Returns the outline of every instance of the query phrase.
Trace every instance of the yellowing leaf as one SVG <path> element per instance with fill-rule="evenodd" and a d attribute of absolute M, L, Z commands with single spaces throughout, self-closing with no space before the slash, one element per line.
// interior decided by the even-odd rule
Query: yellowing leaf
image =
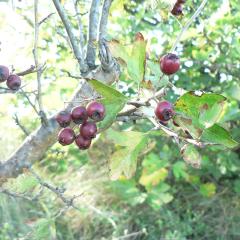
<path fill-rule="evenodd" d="M 216 187 L 214 183 L 207 183 L 205 184 L 201 184 L 200 187 L 200 192 L 203 196 L 207 197 L 211 197 L 215 195 L 216 191 Z"/>

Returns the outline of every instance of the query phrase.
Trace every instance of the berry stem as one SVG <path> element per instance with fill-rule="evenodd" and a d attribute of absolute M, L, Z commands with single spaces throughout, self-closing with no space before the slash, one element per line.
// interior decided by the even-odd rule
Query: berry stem
<path fill-rule="evenodd" d="M 176 48 L 182 37 L 185 32 L 194 21 L 200 14 L 203 9 L 205 6 L 208 0 L 203 0 L 202 2 L 196 11 L 192 16 L 186 23 L 183 27 L 174 44 L 173 45 L 173 46 L 170 52 L 173 53 L 176 49 Z"/>

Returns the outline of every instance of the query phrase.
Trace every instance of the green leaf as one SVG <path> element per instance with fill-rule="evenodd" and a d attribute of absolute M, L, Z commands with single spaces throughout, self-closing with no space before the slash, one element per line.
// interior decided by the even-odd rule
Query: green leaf
<path fill-rule="evenodd" d="M 146 193 L 142 193 L 136 186 L 136 182 L 132 179 L 129 180 L 125 179 L 120 179 L 122 180 L 114 181 L 110 182 L 110 188 L 111 192 L 112 192 L 118 196 L 118 198 L 129 203 L 132 206 L 142 203 L 143 203 L 146 197 Z"/>
<path fill-rule="evenodd" d="M 122 174 L 127 178 L 131 178 L 134 174 L 136 170 L 137 162 L 138 155 L 142 149 L 146 146 L 147 140 L 147 135 L 143 133 L 130 131 L 120 132 L 109 130 L 108 133 L 107 137 L 113 141 L 118 147 L 114 152 L 110 159 L 110 171 L 111 179 L 114 180 L 118 179 Z"/>
<path fill-rule="evenodd" d="M 186 179 L 188 175 L 186 171 L 186 164 L 184 162 L 180 161 L 179 161 L 175 163 L 174 162 L 173 169 L 173 173 L 176 179 L 178 179 L 182 178 Z"/>
<path fill-rule="evenodd" d="M 99 123 L 99 128 L 101 129 L 105 129 L 111 126 L 111 125 L 115 120 L 117 115 L 123 108 L 127 101 L 127 97 L 126 97 L 122 94 L 113 88 L 102 83 L 96 80 L 90 80 L 89 82 L 93 87 L 103 98 L 101 101 L 104 105 L 106 110 L 106 115 L 103 121 Z"/>
<path fill-rule="evenodd" d="M 212 127 L 205 129 L 201 137 L 201 140 L 211 143 L 218 144 L 220 144 L 226 147 L 230 148 L 234 148 L 238 146 L 239 144 L 239 143 L 232 139 L 232 138 L 229 132 L 228 131 L 217 124 L 214 124 Z"/>
<path fill-rule="evenodd" d="M 34 226 L 32 235 L 32 239 L 38 240 L 42 240 L 49 239 L 49 238 L 51 235 L 51 229 L 50 231 L 51 225 L 55 224 L 53 223 L 55 222 L 51 219 L 39 218 Z"/>
<path fill-rule="evenodd" d="M 200 168 L 201 164 L 201 156 L 197 150 L 196 150 L 195 146 L 188 144 L 187 144 L 181 149 L 181 153 L 185 162 L 195 168 Z"/>
<path fill-rule="evenodd" d="M 191 136 L 198 139 L 201 135 L 203 130 L 202 131 L 202 126 L 199 124 L 197 119 L 192 119 L 188 117 L 184 117 L 180 115 L 176 115 L 176 118 L 175 116 L 174 120 L 183 130 L 188 131 Z"/>
<path fill-rule="evenodd" d="M 203 196 L 207 197 L 211 197 L 215 195 L 216 191 L 216 187 L 214 183 L 207 183 L 205 184 L 201 184 L 200 187 L 200 192 Z"/>
<path fill-rule="evenodd" d="M 207 105 L 203 105 L 203 107 L 201 110 L 199 120 L 203 125 L 207 128 L 211 127 L 214 123 L 218 122 L 223 115 L 224 110 L 226 105 L 226 102 L 224 101 L 218 101 L 210 108 L 209 109 Z"/>
<path fill-rule="evenodd" d="M 195 118 L 199 118 L 200 113 L 205 109 L 210 109 L 217 103 L 221 103 L 225 101 L 227 99 L 223 96 L 218 94 L 206 93 L 202 93 L 198 94 L 194 92 L 187 92 L 178 99 L 175 104 L 175 110 L 180 113 L 188 117 Z"/>
<path fill-rule="evenodd" d="M 169 193 L 167 192 L 170 188 L 171 187 L 167 184 L 163 182 L 156 187 L 151 190 L 148 194 L 147 201 L 149 205 L 153 208 L 157 210 L 161 208 L 161 206 L 170 202 L 173 200 L 173 196 Z"/>
<path fill-rule="evenodd" d="M 137 83 L 139 83 L 143 80 L 145 69 L 146 49 L 146 41 L 136 41 L 131 45 L 125 46 L 120 43 L 116 41 L 110 41 L 109 46 L 111 53 L 115 58 L 119 59 L 124 62 L 125 65 L 126 63 L 128 73 L 131 80 Z"/>

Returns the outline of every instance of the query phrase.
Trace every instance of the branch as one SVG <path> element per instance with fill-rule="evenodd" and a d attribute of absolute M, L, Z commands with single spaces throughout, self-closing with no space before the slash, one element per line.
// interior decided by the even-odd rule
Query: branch
<path fill-rule="evenodd" d="M 60 0 L 52 0 L 59 15 L 66 30 L 75 56 L 79 64 L 81 73 L 82 72 L 87 72 L 87 67 L 84 61 L 83 54 L 83 49 L 79 48 L 78 44 L 73 32 L 73 29 L 67 16 L 62 6 L 59 1 Z"/>
<path fill-rule="evenodd" d="M 208 0 L 203 0 L 201 4 L 194 14 L 193 15 L 187 22 L 182 29 L 175 42 L 173 45 L 173 46 L 170 52 L 174 52 L 183 35 L 185 32 L 197 17 L 198 17 L 205 6 Z"/>
<path fill-rule="evenodd" d="M 107 28 L 109 12 L 111 5 L 113 0 L 105 0 L 103 5 L 101 18 L 100 22 L 99 35 L 99 39 L 100 43 L 103 39 L 106 39 L 107 33 Z"/>
<path fill-rule="evenodd" d="M 116 64 L 117 64 L 111 55 L 108 47 L 106 43 L 107 31 L 108 18 L 110 9 L 112 2 L 112 0 L 105 0 L 103 5 L 101 18 L 100 22 L 99 37 L 99 53 L 101 64 L 102 69 L 106 72 L 107 72 L 111 71 Z"/>
<path fill-rule="evenodd" d="M 96 67 L 95 63 L 96 57 L 97 36 L 98 34 L 99 16 L 99 10 L 101 2 L 100 0 L 92 0 L 89 17 L 89 24 L 88 39 L 87 52 L 86 61 L 90 69 L 95 69 Z"/>
<path fill-rule="evenodd" d="M 28 136 L 15 152 L 9 157 L 9 159 L 4 162 L 0 162 L 0 179 L 6 179 L 4 178 L 14 177 L 18 176 L 22 172 L 24 168 L 28 168 L 35 162 L 43 158 L 48 149 L 57 141 L 57 136 L 60 129 L 55 119 L 55 115 L 47 120 L 47 127 L 41 126 Z M 87 97 L 91 98 L 93 94 L 92 90 L 88 83 L 83 82 L 78 88 L 74 94 L 71 102 L 66 106 L 65 110 L 68 111 L 73 107 L 73 103 L 76 99 L 80 101 L 82 99 Z"/>

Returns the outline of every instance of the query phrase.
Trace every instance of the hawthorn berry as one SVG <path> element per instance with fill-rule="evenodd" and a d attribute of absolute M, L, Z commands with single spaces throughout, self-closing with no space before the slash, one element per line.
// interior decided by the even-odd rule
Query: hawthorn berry
<path fill-rule="evenodd" d="M 186 3 L 186 0 L 177 0 L 176 4 L 182 4 Z"/>
<path fill-rule="evenodd" d="M 166 101 L 162 101 L 164 102 L 159 102 L 155 110 L 155 114 L 158 119 L 163 122 L 165 122 L 169 120 L 173 117 L 175 113 L 174 114 L 173 106 L 170 102 Z"/>
<path fill-rule="evenodd" d="M 61 111 L 61 113 L 60 111 L 56 117 L 56 120 L 60 126 L 64 128 L 70 125 L 72 119 L 71 118 L 71 114 L 66 111 Z"/>
<path fill-rule="evenodd" d="M 14 75 L 9 75 L 8 79 L 7 80 L 7 85 L 9 89 L 14 90 L 18 90 L 20 88 L 21 84 L 21 79 L 18 75 L 12 74 Z"/>
<path fill-rule="evenodd" d="M 183 12 L 182 5 L 178 3 L 176 4 L 175 4 L 171 12 L 174 16 L 178 16 L 182 15 Z"/>
<path fill-rule="evenodd" d="M 165 74 L 170 75 L 175 73 L 179 70 L 180 66 L 180 61 L 178 56 L 174 54 L 170 53 L 169 53 L 165 55 L 160 59 L 160 65 L 161 71 Z"/>
<path fill-rule="evenodd" d="M 93 122 L 87 122 L 83 123 L 80 127 L 80 132 L 81 136 L 85 138 L 86 139 L 92 139 L 96 137 L 97 131 L 97 127 L 95 123 Z"/>
<path fill-rule="evenodd" d="M 69 145 L 74 142 L 75 138 L 75 134 L 73 130 L 74 129 L 72 129 L 69 127 L 63 129 L 59 132 L 58 137 L 58 141 L 61 145 L 66 146 L 64 145 Z"/>
<path fill-rule="evenodd" d="M 79 148 L 80 149 L 84 150 L 89 148 L 91 144 L 91 139 L 86 139 L 82 136 L 80 134 L 76 137 L 75 142 L 76 144 Z"/>
<path fill-rule="evenodd" d="M 74 123 L 79 124 L 80 124 L 86 121 L 88 117 L 87 111 L 85 107 L 81 106 L 76 106 L 78 107 L 73 108 L 71 112 L 71 117 Z"/>
<path fill-rule="evenodd" d="M 9 76 L 9 71 L 8 67 L 1 65 L 0 66 L 0 82 L 3 82 L 7 80 Z"/>
<path fill-rule="evenodd" d="M 95 101 L 90 103 L 89 103 L 87 107 L 87 113 L 89 117 L 95 121 L 99 121 L 103 120 L 103 119 L 105 116 L 105 108 L 103 104 L 99 102 Z"/>

